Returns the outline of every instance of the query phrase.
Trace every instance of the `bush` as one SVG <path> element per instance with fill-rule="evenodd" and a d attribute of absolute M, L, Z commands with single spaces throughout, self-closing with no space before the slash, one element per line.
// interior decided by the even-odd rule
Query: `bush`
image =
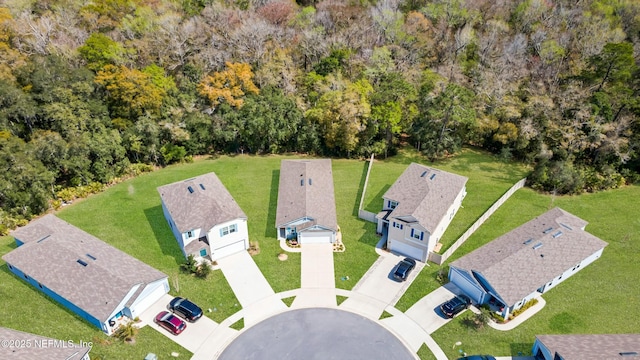
<path fill-rule="evenodd" d="M 496 322 L 500 323 L 504 323 L 505 321 L 504 317 L 503 317 L 499 314 L 495 312 L 490 312 L 491 316 Z"/>
<path fill-rule="evenodd" d="M 195 259 L 193 254 L 190 254 L 185 261 L 180 266 L 180 268 L 183 272 L 191 274 L 195 274 L 197 270 L 198 264 L 198 263 Z"/>
<path fill-rule="evenodd" d="M 207 262 L 205 261 L 198 265 L 195 272 L 196 277 L 203 279 L 206 279 L 211 272 L 211 268 Z"/>
<path fill-rule="evenodd" d="M 152 172 L 155 168 L 151 165 L 142 163 L 133 163 L 135 164 L 130 164 L 128 168 L 127 169 L 127 173 L 132 176 L 137 176 L 144 173 L 148 172 Z"/>
<path fill-rule="evenodd" d="M 135 339 L 138 332 L 138 328 L 134 326 L 134 322 L 128 322 L 126 325 L 122 325 L 117 328 L 113 335 L 117 338 L 123 341 L 132 343 Z"/>
<path fill-rule="evenodd" d="M 529 308 L 533 306 L 538 303 L 538 300 L 534 298 L 528 301 L 521 307 L 513 311 L 509 316 L 510 320 L 527 310 Z"/>

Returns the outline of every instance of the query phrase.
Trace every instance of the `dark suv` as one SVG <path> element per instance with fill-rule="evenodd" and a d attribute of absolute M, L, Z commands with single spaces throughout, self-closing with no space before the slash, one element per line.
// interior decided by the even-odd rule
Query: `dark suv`
<path fill-rule="evenodd" d="M 168 307 L 171 311 L 175 313 L 181 317 L 191 322 L 195 322 L 197 320 L 202 317 L 203 313 L 202 309 L 192 302 L 186 299 L 179 297 L 175 297 L 170 303 Z"/>
<path fill-rule="evenodd" d="M 409 258 L 405 258 L 399 262 L 395 269 L 393 276 L 397 281 L 405 281 L 408 277 L 411 271 L 415 268 L 416 264 L 415 260 Z"/>
<path fill-rule="evenodd" d="M 456 295 L 455 297 L 441 305 L 440 308 L 445 316 L 449 318 L 453 318 L 457 314 L 466 309 L 471 305 L 471 299 L 465 295 Z"/>

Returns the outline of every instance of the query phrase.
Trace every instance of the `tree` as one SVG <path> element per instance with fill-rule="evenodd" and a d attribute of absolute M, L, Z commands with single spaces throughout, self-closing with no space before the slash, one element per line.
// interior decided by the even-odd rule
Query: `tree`
<path fill-rule="evenodd" d="M 123 59 L 124 49 L 121 44 L 114 41 L 109 37 L 101 33 L 92 33 L 86 40 L 84 45 L 78 48 L 78 51 L 83 58 L 87 61 L 87 67 L 92 70 L 97 71 L 101 69 L 108 64 L 116 65 L 122 62 Z"/>
<path fill-rule="evenodd" d="M 225 71 L 216 72 L 211 75 L 207 75 L 198 85 L 198 90 L 200 94 L 208 99 L 215 109 L 223 101 L 234 107 L 240 107 L 244 104 L 243 96 L 247 93 L 259 94 L 259 91 L 253 82 L 254 75 L 249 65 L 242 63 L 233 63 L 227 62 Z"/>

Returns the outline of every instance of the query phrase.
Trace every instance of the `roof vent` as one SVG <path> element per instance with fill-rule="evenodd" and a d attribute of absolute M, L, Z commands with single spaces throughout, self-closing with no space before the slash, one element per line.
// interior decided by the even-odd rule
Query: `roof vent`
<path fill-rule="evenodd" d="M 88 264 L 84 261 L 80 259 L 78 259 L 77 262 L 78 263 L 83 266 L 86 267 Z"/>
<path fill-rule="evenodd" d="M 639 355 L 638 352 L 634 351 L 631 351 L 627 352 L 620 352 L 619 354 L 622 356 L 637 356 Z"/>
<path fill-rule="evenodd" d="M 421 177 L 425 177 L 428 172 L 429 171 L 424 171 L 421 175 Z"/>
<path fill-rule="evenodd" d="M 542 232 L 545 234 L 546 234 L 552 231 L 553 229 L 553 227 L 550 227 L 546 229 Z"/>
<path fill-rule="evenodd" d="M 206 190 L 206 189 L 202 183 L 200 183 L 199 186 L 202 190 Z"/>
<path fill-rule="evenodd" d="M 525 245 L 526 245 L 530 244 L 533 240 L 533 238 L 530 238 L 522 243 Z"/>
<path fill-rule="evenodd" d="M 536 250 L 542 247 L 543 245 L 543 243 L 541 242 L 533 246 L 533 249 Z"/>
<path fill-rule="evenodd" d="M 194 189 L 190 186 L 188 186 L 188 189 L 189 193 L 193 193 L 194 191 Z"/>
<path fill-rule="evenodd" d="M 560 237 L 560 236 L 564 234 L 563 233 L 562 231 L 558 231 L 552 235 L 554 239 L 555 238 Z"/>
<path fill-rule="evenodd" d="M 308 181 L 310 186 L 311 184 L 312 186 L 312 180 L 310 177 Z"/>
<path fill-rule="evenodd" d="M 96 260 L 98 259 L 94 256 L 88 253 L 87 252 L 86 256 L 95 261 Z"/>
<path fill-rule="evenodd" d="M 300 182 L 300 186 L 304 186 L 304 179 L 301 179 Z"/>
<path fill-rule="evenodd" d="M 559 224 L 569 230 L 573 230 L 572 229 L 570 226 L 563 223 L 561 223 Z"/>
<path fill-rule="evenodd" d="M 433 180 L 436 176 L 438 174 L 433 173 L 435 174 L 433 174 L 430 176 L 430 180 Z"/>

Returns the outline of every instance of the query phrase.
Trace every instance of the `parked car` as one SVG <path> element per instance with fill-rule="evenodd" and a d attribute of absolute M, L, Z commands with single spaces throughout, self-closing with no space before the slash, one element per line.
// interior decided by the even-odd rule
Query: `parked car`
<path fill-rule="evenodd" d="M 412 270 L 415 268 L 416 264 L 415 260 L 409 258 L 405 258 L 398 263 L 392 276 L 398 281 L 405 281 L 408 277 Z"/>
<path fill-rule="evenodd" d="M 172 312 L 178 315 L 188 321 L 193 322 L 197 321 L 198 319 L 202 317 L 203 313 L 202 309 L 198 306 L 192 302 L 187 299 L 179 297 L 175 297 L 170 303 L 168 307 Z"/>
<path fill-rule="evenodd" d="M 453 298 L 446 302 L 441 305 L 440 308 L 445 316 L 449 318 L 453 318 L 457 314 L 466 309 L 471 305 L 471 299 L 465 295 L 461 294 L 462 295 L 457 295 Z"/>
<path fill-rule="evenodd" d="M 154 321 L 160 326 L 164 328 L 169 331 L 175 335 L 179 334 L 186 329 L 186 323 L 181 319 L 177 317 L 171 313 L 167 311 L 162 311 L 155 317 Z"/>
<path fill-rule="evenodd" d="M 467 356 L 459 358 L 457 359 L 460 360 L 496 360 L 495 357 L 488 355 L 470 355 L 472 356 Z"/>

